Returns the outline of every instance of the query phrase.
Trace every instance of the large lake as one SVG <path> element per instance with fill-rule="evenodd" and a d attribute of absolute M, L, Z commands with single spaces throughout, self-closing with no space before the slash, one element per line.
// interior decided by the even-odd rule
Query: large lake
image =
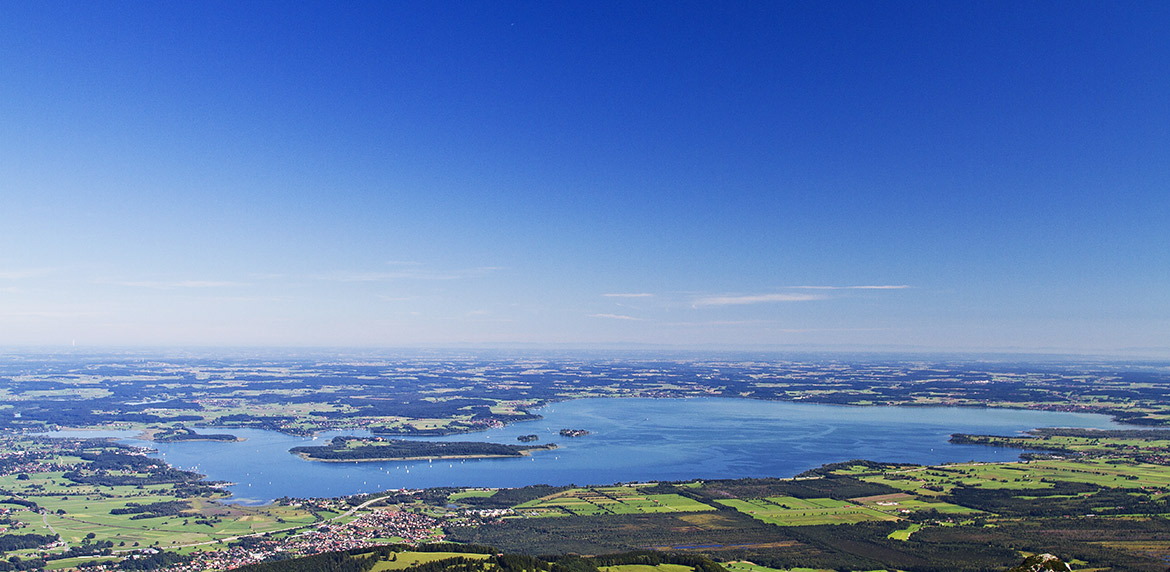
<path fill-rule="evenodd" d="M 246 440 L 238 443 L 196 442 L 162 444 L 123 438 L 125 443 L 155 448 L 172 465 L 196 470 L 212 479 L 232 482 L 233 503 L 255 504 L 279 497 L 329 497 L 390 489 L 447 486 L 515 487 L 533 484 L 605 484 L 618 482 L 755 477 L 788 477 L 823 464 L 857 458 L 930 464 L 960 461 L 1008 461 L 1018 459 L 1019 450 L 947 443 L 950 433 L 1009 434 L 1038 427 L 1123 428 L 1102 415 L 1001 409 L 902 407 L 855 407 L 719 398 L 686 399 L 583 399 L 553 404 L 535 411 L 545 418 L 478 433 L 431 439 L 516 443 L 519 435 L 538 434 L 541 443 L 556 442 L 560 448 L 517 459 L 352 463 L 307 462 L 287 450 L 313 440 L 260 430 L 230 430 Z M 557 434 L 561 428 L 589 429 L 589 436 L 568 439 Z M 360 431 L 322 434 L 317 444 L 337 434 L 365 434 Z"/>

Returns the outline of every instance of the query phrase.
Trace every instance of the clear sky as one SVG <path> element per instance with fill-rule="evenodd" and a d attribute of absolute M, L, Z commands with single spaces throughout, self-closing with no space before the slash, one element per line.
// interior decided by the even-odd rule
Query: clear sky
<path fill-rule="evenodd" d="M 1064 351 L 1170 354 L 1170 5 L 1161 1 L 784 2 L 324 2 L 8 1 L 0 3 L 0 345 L 103 345 L 404 346 L 472 344 Z"/>

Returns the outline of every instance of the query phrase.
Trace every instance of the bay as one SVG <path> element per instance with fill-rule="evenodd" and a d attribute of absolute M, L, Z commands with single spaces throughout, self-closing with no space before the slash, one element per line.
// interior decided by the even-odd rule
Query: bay
<path fill-rule="evenodd" d="M 856 459 L 932 464 L 967 461 L 1010 461 L 1018 459 L 1020 450 L 947 443 L 951 433 L 1011 434 L 1039 427 L 1124 428 L 1103 415 L 1023 410 L 940 407 L 857 407 L 711 397 L 682 399 L 582 399 L 556 403 L 533 411 L 545 418 L 481 432 L 420 440 L 441 441 L 484 441 L 516 444 L 519 435 L 537 434 L 541 443 L 558 443 L 558 449 L 534 452 L 530 457 L 502 459 L 335 463 L 307 461 L 287 451 L 294 446 L 323 443 L 334 435 L 370 435 L 364 431 L 335 431 L 320 434 L 316 440 L 260 430 L 230 429 L 245 441 L 156 443 L 124 438 L 120 442 L 157 449 L 156 455 L 174 466 L 195 470 L 213 480 L 232 481 L 230 502 L 258 505 L 279 497 L 332 497 L 394 489 L 444 486 L 516 487 L 534 484 L 554 485 L 756 477 L 788 477 L 827 463 Z M 557 434 L 563 428 L 589 430 L 588 436 L 571 438 Z"/>

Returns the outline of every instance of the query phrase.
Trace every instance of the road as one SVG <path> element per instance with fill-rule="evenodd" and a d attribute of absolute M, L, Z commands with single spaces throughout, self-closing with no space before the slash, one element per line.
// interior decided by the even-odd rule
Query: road
<path fill-rule="evenodd" d="M 48 530 L 50 534 L 57 535 L 61 538 L 61 541 L 64 548 L 67 552 L 69 550 L 69 546 L 65 541 L 63 537 L 60 537 L 53 527 L 49 523 L 47 519 L 47 513 L 42 511 L 42 518 L 44 525 Z"/>

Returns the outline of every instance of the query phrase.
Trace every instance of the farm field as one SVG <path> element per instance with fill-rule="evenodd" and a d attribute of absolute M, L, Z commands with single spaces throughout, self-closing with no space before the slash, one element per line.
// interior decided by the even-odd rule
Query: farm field
<path fill-rule="evenodd" d="M 160 549 L 212 544 L 246 535 L 271 533 L 317 523 L 342 514 L 324 507 L 305 508 L 287 505 L 249 506 L 223 504 L 217 500 L 225 495 L 217 489 L 201 483 L 195 474 L 177 470 L 142 456 L 137 451 L 100 440 L 39 439 L 6 436 L 1 447 L 25 461 L 0 476 L 0 488 L 7 496 L 0 499 L 0 510 L 9 530 L 19 530 L 19 534 L 39 534 L 59 537 L 60 545 L 39 554 L 77 553 L 77 557 L 49 561 L 52 569 L 64 569 L 93 560 L 81 555 L 122 552 L 153 547 Z M 35 551 L 15 551 L 13 555 L 31 557 Z"/>
<path fill-rule="evenodd" d="M 30 530 L 44 534 L 54 530 L 66 543 L 79 544 L 91 534 L 91 540 L 113 542 L 118 548 L 145 546 L 169 547 L 212 542 L 244 535 L 266 533 L 311 524 L 336 513 L 320 513 L 316 516 L 309 512 L 281 506 L 249 507 L 194 501 L 191 509 L 180 514 L 150 518 L 133 518 L 135 514 L 115 515 L 109 511 L 126 507 L 126 497 L 114 497 L 97 500 L 76 499 L 50 505 L 60 508 L 46 514 L 21 513 L 16 517 L 27 524 Z M 176 498 L 166 494 L 129 497 L 135 502 L 147 503 L 172 501 Z M 65 514 L 57 514 L 56 510 L 65 510 Z"/>
<path fill-rule="evenodd" d="M 624 564 L 626 565 L 604 566 L 598 568 L 603 572 L 691 572 L 695 569 L 693 567 L 679 564 L 661 564 L 655 565 L 633 564 Z"/>
<path fill-rule="evenodd" d="M 463 557 L 482 560 L 488 558 L 489 554 L 446 552 L 420 552 L 404 551 L 395 553 L 393 560 L 382 560 L 374 565 L 370 572 L 379 572 L 404 569 L 419 564 L 452 558 Z"/>
<path fill-rule="evenodd" d="M 855 498 L 851 500 L 870 509 L 892 515 L 899 516 L 921 511 L 936 511 L 941 514 L 975 514 L 981 512 L 976 509 L 939 501 L 931 498 L 925 499 L 902 493 Z"/>
<path fill-rule="evenodd" d="M 728 562 L 722 562 L 723 567 L 730 572 L 778 572 L 777 569 L 767 567 L 758 565 L 751 562 L 743 561 L 732 561 Z M 808 570 L 811 572 L 812 568 Z"/>
<path fill-rule="evenodd" d="M 900 540 L 904 541 L 909 539 L 912 534 L 922 529 L 923 525 L 920 523 L 914 523 L 903 529 L 901 529 L 891 532 L 887 537 L 894 540 Z"/>
<path fill-rule="evenodd" d="M 770 497 L 762 499 L 740 500 L 724 500 L 719 502 L 767 523 L 779 526 L 801 526 L 850 523 L 877 520 L 897 520 L 895 516 L 853 503 L 826 498 L 800 499 L 792 497 Z"/>
<path fill-rule="evenodd" d="M 524 506 L 577 506 L 588 489 L 565 491 L 515 505 L 519 516 L 504 518 L 498 526 L 475 529 L 452 529 L 454 539 L 497 545 L 512 550 L 536 550 L 537 543 L 555 551 L 590 552 L 647 547 L 709 554 L 724 562 L 729 570 L 743 572 L 806 569 L 852 569 L 913 568 L 920 557 L 958 569 L 978 570 L 1014 559 L 1024 545 L 1032 552 L 1077 553 L 1083 567 L 1157 571 L 1157 559 L 1170 556 L 1170 516 L 1165 465 L 1137 462 L 1119 455 L 1106 458 L 1050 458 L 1021 462 L 916 466 L 859 461 L 826 466 L 794 479 L 753 479 L 659 484 L 640 490 L 646 494 L 676 494 L 721 510 L 677 515 L 604 512 L 589 507 L 569 518 L 525 518 Z"/>
<path fill-rule="evenodd" d="M 859 476 L 862 480 L 885 485 L 926 496 L 940 496 L 959 486 L 1012 490 L 1052 488 L 1055 482 L 1078 482 L 1093 485 L 1119 487 L 1140 486 L 1150 488 L 1170 488 L 1170 473 L 1165 466 L 1139 462 L 1125 463 L 1111 462 L 1107 459 L 1090 459 L 1074 461 L 1052 459 L 1013 463 L 976 463 L 925 468 L 904 469 L 899 471 Z"/>
<path fill-rule="evenodd" d="M 636 486 L 623 486 L 619 487 L 598 487 L 569 490 L 514 506 L 514 510 L 530 516 L 587 516 L 712 511 L 713 507 L 676 494 L 644 494 Z"/>
<path fill-rule="evenodd" d="M 468 498 L 487 498 L 492 496 L 497 492 L 494 490 L 488 489 L 486 490 L 466 490 L 455 493 L 453 493 L 447 497 L 449 501 L 454 502 Z"/>

